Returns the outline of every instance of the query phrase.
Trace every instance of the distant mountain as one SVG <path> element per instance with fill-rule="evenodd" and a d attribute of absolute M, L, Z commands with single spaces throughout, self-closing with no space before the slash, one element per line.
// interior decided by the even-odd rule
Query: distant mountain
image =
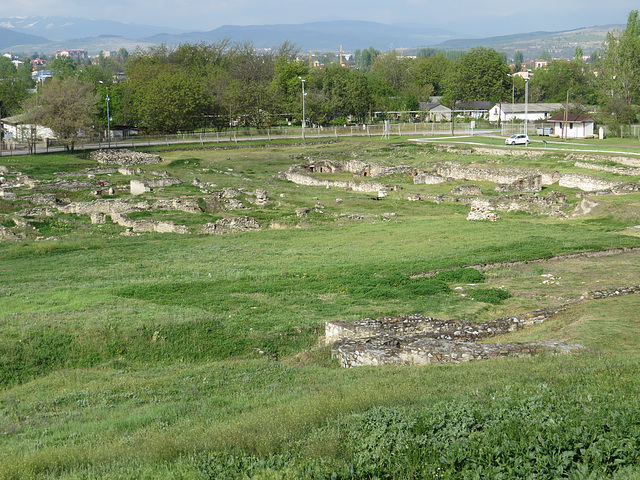
<path fill-rule="evenodd" d="M 22 44 L 38 44 L 47 43 L 50 41 L 43 37 L 17 32 L 4 28 L 0 28 L 0 50 L 5 50 L 15 45 Z"/>
<path fill-rule="evenodd" d="M 340 48 L 353 52 L 371 47 L 384 51 L 395 49 L 411 55 L 423 47 L 466 50 L 478 46 L 493 48 L 513 59 L 514 51 L 522 51 L 526 59 L 536 59 L 545 51 L 550 52 L 553 58 L 572 58 L 576 47 L 580 47 L 587 56 L 600 48 L 608 32 L 616 28 L 623 30 L 625 25 L 609 25 L 554 32 L 536 32 L 471 39 L 457 33 L 433 26 L 422 26 L 413 24 L 391 25 L 361 21 L 314 22 L 302 24 L 262 25 L 246 26 L 223 26 L 213 30 L 188 32 L 170 28 L 130 24 L 119 22 L 61 17 L 0 17 L 0 49 L 17 53 L 50 53 L 65 49 L 84 49 L 91 54 L 122 48 L 132 51 L 139 47 L 145 48 L 162 43 L 171 46 L 187 43 L 213 43 L 228 39 L 232 43 L 250 43 L 259 48 L 275 47 L 288 40 L 304 52 L 311 50 L 336 51 Z"/>
<path fill-rule="evenodd" d="M 362 21 L 334 21 L 332 22 L 316 22 L 301 24 L 266 25 L 244 26 L 223 26 L 207 32 L 194 32 L 175 35 L 163 34 L 145 38 L 146 42 L 171 44 L 190 43 L 202 41 L 211 43 L 226 39 L 239 43 L 250 42 L 258 48 L 267 48 L 279 45 L 286 41 L 292 42 L 303 50 L 337 50 L 340 45 L 351 50 L 373 47 L 380 50 L 388 50 L 393 48 L 432 45 L 456 37 L 453 32 L 435 28 L 410 26 L 398 26 Z"/>
<path fill-rule="evenodd" d="M 545 51 L 550 53 L 553 58 L 572 58 L 575 52 L 576 47 L 580 47 L 586 56 L 600 49 L 606 37 L 607 33 L 615 29 L 623 30 L 626 25 L 604 25 L 557 32 L 534 32 L 502 36 L 498 36 L 479 39 L 453 39 L 447 40 L 440 44 L 437 48 L 466 50 L 474 47 L 481 46 L 490 48 L 507 53 L 510 58 L 516 50 L 523 51 L 525 58 L 536 59 Z"/>
<path fill-rule="evenodd" d="M 0 18 L 0 27 L 21 33 L 42 36 L 55 41 L 67 40 L 76 38 L 93 37 L 103 35 L 112 35 L 137 39 L 163 33 L 179 34 L 186 31 L 173 28 L 132 24 L 105 20 L 87 19 L 57 16 L 42 17 L 38 16 L 27 16 L 25 17 L 8 17 Z M 24 44 L 29 42 L 18 42 Z"/>

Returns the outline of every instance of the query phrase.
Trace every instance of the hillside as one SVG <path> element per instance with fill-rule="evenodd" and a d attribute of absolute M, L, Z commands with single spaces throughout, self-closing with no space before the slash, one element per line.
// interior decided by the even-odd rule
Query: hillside
<path fill-rule="evenodd" d="M 13 47 L 19 45 L 27 45 L 46 44 L 51 41 L 43 37 L 14 31 L 4 28 L 0 28 L 0 50 L 9 50 Z"/>
<path fill-rule="evenodd" d="M 407 54 L 415 53 L 419 47 L 431 47 L 447 49 L 467 49 L 477 46 L 486 46 L 505 52 L 510 58 L 517 49 L 523 51 L 526 58 L 538 58 L 542 52 L 548 51 L 556 58 L 571 58 L 578 45 L 587 56 L 599 48 L 610 30 L 625 27 L 615 25 L 597 26 L 568 31 L 523 33 L 518 35 L 498 36 L 474 39 L 466 39 L 461 33 L 434 27 L 410 25 L 388 25 L 374 22 L 354 21 L 314 22 L 299 24 L 237 26 L 227 25 L 208 31 L 184 32 L 169 28 L 62 17 L 27 17 L 20 19 L 10 18 L 0 18 L 0 25 L 10 29 L 3 48 L 21 52 L 54 52 L 61 49 L 80 48 L 96 55 L 101 50 L 116 50 L 123 47 L 133 51 L 137 46 L 146 47 L 159 44 L 176 45 L 181 43 L 216 42 L 227 39 L 235 43 L 250 43 L 259 48 L 271 48 L 289 40 L 303 51 L 312 50 L 336 51 L 341 47 L 352 52 L 358 49 L 373 47 L 382 51 L 397 49 Z M 54 41 L 47 41 L 42 38 L 22 37 L 16 34 L 25 32 L 38 33 Z M 13 31 L 17 36 L 8 36 Z"/>

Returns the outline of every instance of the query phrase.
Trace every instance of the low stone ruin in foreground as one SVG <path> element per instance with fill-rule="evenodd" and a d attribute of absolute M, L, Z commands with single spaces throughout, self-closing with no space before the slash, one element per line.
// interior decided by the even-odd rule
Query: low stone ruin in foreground
<path fill-rule="evenodd" d="M 325 341 L 332 344 L 332 356 L 338 359 L 343 368 L 372 365 L 421 365 L 457 363 L 501 357 L 521 357 L 544 353 L 556 354 L 589 351 L 587 347 L 555 341 L 516 343 L 477 343 L 482 339 L 518 330 L 528 325 L 541 323 L 559 311 L 566 309 L 568 305 L 554 309 L 548 309 L 517 316 L 480 323 L 458 320 L 442 320 L 420 315 L 410 315 L 363 320 L 355 322 L 328 322 L 325 327 Z"/>
<path fill-rule="evenodd" d="M 561 354 L 593 352 L 586 346 L 555 341 L 522 342 L 514 343 L 478 343 L 479 340 L 511 332 L 546 321 L 553 316 L 583 301 L 602 299 L 640 293 L 640 285 L 606 289 L 586 293 L 576 301 L 556 307 L 480 323 L 461 320 L 442 320 L 417 314 L 373 319 L 369 318 L 354 322 L 339 321 L 325 323 L 325 344 L 332 344 L 332 356 L 338 359 L 342 367 L 382 365 L 421 365 L 458 363 L 502 357 L 525 357 L 543 353 L 552 354 Z"/>

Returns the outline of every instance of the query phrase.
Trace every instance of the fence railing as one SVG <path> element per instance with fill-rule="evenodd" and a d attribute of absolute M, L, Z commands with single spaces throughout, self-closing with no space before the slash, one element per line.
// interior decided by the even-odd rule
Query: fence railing
<path fill-rule="evenodd" d="M 299 127 L 281 127 L 258 129 L 233 129 L 222 131 L 193 132 L 168 135 L 137 135 L 124 138 L 113 135 L 110 140 L 98 137 L 88 137 L 75 144 L 75 150 L 90 150 L 106 148 L 120 148 L 141 146 L 166 145 L 181 143 L 222 143 L 237 142 L 249 140 L 294 139 L 332 138 L 358 136 L 370 137 L 395 136 L 431 136 L 447 134 L 451 134 L 451 124 L 447 122 L 434 123 L 422 122 L 420 123 L 394 123 L 389 126 L 389 130 L 382 124 L 369 125 L 365 124 L 336 126 L 309 126 L 303 129 Z M 4 142 L 2 146 L 1 155 L 8 155 L 29 153 L 29 145 L 24 142 Z M 53 140 L 46 142 L 39 142 L 30 147 L 37 153 L 53 151 L 58 151 L 63 148 L 63 143 Z M 455 124 L 454 135 L 465 135 L 474 134 L 470 124 L 462 122 Z"/>

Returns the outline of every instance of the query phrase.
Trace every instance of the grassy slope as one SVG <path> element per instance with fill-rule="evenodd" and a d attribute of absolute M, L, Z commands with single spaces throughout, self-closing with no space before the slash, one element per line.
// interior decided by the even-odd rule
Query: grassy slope
<path fill-rule="evenodd" d="M 324 349 L 313 349 L 325 321 L 407 313 L 423 313 L 439 317 L 490 318 L 574 298 L 600 275 L 611 285 L 635 283 L 638 256 L 625 257 L 630 268 L 619 278 L 615 272 L 626 265 L 613 260 L 490 271 L 487 286 L 504 287 L 515 296 L 500 306 L 489 306 L 449 293 L 417 295 L 410 290 L 380 288 L 381 278 L 467 264 L 544 257 L 568 252 L 639 244 L 637 238 L 620 235 L 614 230 L 639 223 L 637 213 L 618 215 L 620 198 L 605 199 L 602 217 L 561 221 L 518 214 L 505 214 L 499 223 L 467 223 L 465 207 L 405 202 L 406 195 L 428 187 L 410 185 L 381 202 L 372 202 L 368 195 L 297 187 L 272 176 L 289 166 L 302 149 L 167 152 L 167 170 L 185 180 L 193 176 L 225 186 L 266 186 L 274 203 L 248 213 L 265 223 L 274 220 L 297 224 L 293 209 L 324 202 L 325 214 L 311 214 L 302 229 L 273 230 L 225 236 L 146 235 L 139 237 L 118 237 L 116 227 L 79 225 L 58 231 L 61 241 L 0 244 L 0 364 L 4 388 L 0 393 L 0 476 L 22 478 L 61 474 L 70 478 L 180 476 L 200 479 L 201 458 L 214 449 L 241 449 L 254 454 L 279 453 L 295 444 L 310 458 L 340 458 L 340 447 L 333 430 L 325 428 L 344 417 L 377 406 L 421 408 L 441 402 L 488 399 L 497 392 L 516 390 L 525 397 L 545 385 L 555 396 L 617 398 L 620 405 L 632 405 L 638 389 L 638 316 L 635 297 L 582 304 L 544 326 L 517 334 L 517 340 L 557 338 L 585 343 L 609 355 L 528 359 L 428 368 L 337 369 Z M 368 142 L 356 146 L 372 161 L 417 163 L 435 161 L 421 146 L 384 147 Z M 354 145 L 342 143 L 312 147 L 304 154 L 350 159 Z M 331 214 L 396 212 L 399 219 L 338 223 Z M 540 275 L 546 271 L 563 278 L 560 286 L 540 286 Z M 77 160 L 52 155 L 58 167 L 77 169 Z M 195 161 L 199 166 L 240 174 L 244 177 L 194 170 Z M 585 269 L 596 272 L 582 280 Z"/>

